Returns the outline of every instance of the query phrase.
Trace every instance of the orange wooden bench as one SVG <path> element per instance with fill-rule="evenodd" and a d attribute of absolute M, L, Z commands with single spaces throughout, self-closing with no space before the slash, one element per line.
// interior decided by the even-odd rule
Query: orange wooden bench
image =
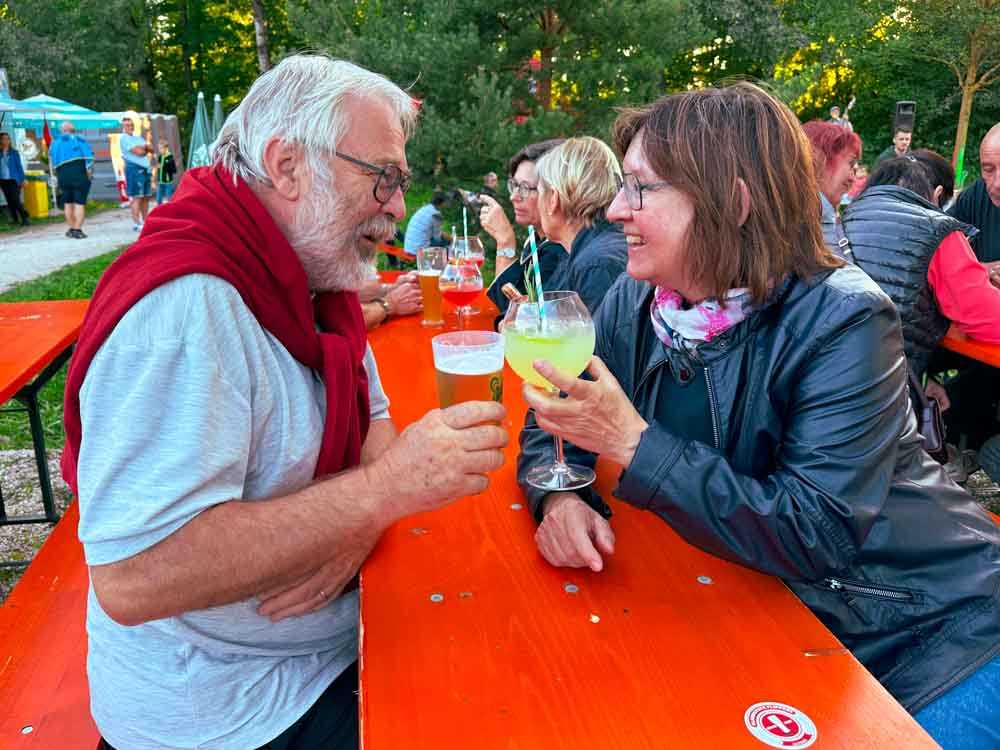
<path fill-rule="evenodd" d="M 85 616 L 89 577 L 81 546 L 77 538 L 78 513 L 75 501 L 57 525 L 0 609 L 0 716 L 0 749 L 95 750 L 99 735 L 90 715 L 85 663 L 86 657 Z"/>

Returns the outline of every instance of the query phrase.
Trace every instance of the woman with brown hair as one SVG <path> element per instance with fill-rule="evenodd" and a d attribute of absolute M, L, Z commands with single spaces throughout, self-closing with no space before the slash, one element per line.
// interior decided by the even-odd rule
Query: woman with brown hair
<path fill-rule="evenodd" d="M 811 147 L 793 113 L 752 83 L 727 87 L 681 93 L 621 114 L 615 126 L 615 145 L 624 156 L 624 185 L 607 212 L 609 220 L 623 223 L 629 251 L 627 272 L 610 291 L 596 316 L 597 352 L 589 367 L 589 380 L 568 378 L 541 360 L 534 367 L 567 395 L 559 400 L 525 388 L 530 411 L 521 439 L 518 475 L 552 459 L 551 432 L 566 439 L 566 460 L 592 466 L 599 454 L 622 467 L 616 496 L 658 516 L 691 543 L 722 558 L 780 577 L 907 709 L 948 749 L 1000 745 L 1000 701 L 986 697 L 1000 691 L 1000 530 L 924 451 L 909 401 L 900 322 L 891 301 L 864 272 L 835 258 L 824 245 Z M 592 490 L 544 494 L 521 481 L 540 526 L 535 536 L 541 553 L 552 565 L 600 569 L 615 546 L 609 508 Z"/>

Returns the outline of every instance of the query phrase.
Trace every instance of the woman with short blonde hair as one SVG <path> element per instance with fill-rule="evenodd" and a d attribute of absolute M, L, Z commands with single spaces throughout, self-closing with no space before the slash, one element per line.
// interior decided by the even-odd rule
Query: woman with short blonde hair
<path fill-rule="evenodd" d="M 596 310 L 610 287 L 624 271 L 627 263 L 627 250 L 624 236 L 619 226 L 607 222 L 606 211 L 620 188 L 622 177 L 621 168 L 613 151 L 601 141 L 592 137 L 585 136 L 568 139 L 542 156 L 536 164 L 538 183 L 538 210 L 542 232 L 548 239 L 561 245 L 568 255 L 551 274 L 545 285 L 546 289 L 576 291 L 591 312 Z"/>
<path fill-rule="evenodd" d="M 557 195 L 560 207 L 567 221 L 585 227 L 591 226 L 595 219 L 603 218 L 605 211 L 618 192 L 622 178 L 619 163 L 612 149 L 598 139 L 586 136 L 569 139 L 543 156 L 536 164 L 540 196 L 548 193 Z M 544 205 L 545 198 L 539 197 L 540 205 Z"/>

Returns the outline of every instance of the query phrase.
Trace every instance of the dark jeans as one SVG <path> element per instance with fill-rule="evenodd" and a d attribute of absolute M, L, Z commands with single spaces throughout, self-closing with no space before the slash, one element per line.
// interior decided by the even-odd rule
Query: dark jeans
<path fill-rule="evenodd" d="M 962 435 L 966 438 L 966 447 L 977 451 L 988 438 L 1000 433 L 1000 421 L 997 416 L 1000 405 L 1000 370 L 983 363 L 966 360 L 961 365 L 958 376 L 946 386 L 952 407 L 943 414 L 949 441 L 957 446 Z"/>
<path fill-rule="evenodd" d="M 305 714 L 279 736 L 262 746 L 259 750 L 357 750 L 359 743 L 358 708 L 358 672 L 356 661 L 336 679 Z M 96 750 L 116 750 L 102 739 Z"/>
<path fill-rule="evenodd" d="M 28 214 L 21 201 L 20 196 L 20 187 L 15 180 L 0 180 L 0 189 L 3 192 L 11 218 L 14 223 L 19 223 L 28 219 Z"/>

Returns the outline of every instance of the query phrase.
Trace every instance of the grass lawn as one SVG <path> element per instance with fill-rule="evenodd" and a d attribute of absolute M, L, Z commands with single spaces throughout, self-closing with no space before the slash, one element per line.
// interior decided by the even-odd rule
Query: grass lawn
<path fill-rule="evenodd" d="M 86 299 L 91 297 L 101 275 L 107 267 L 122 251 L 124 247 L 113 252 L 65 267 L 45 276 L 19 285 L 0 294 L 0 302 L 72 299 Z M 58 449 L 63 446 L 62 411 L 63 391 L 65 384 L 65 367 L 42 390 L 38 397 L 45 434 L 46 446 L 51 449 Z M 28 449 L 32 447 L 27 418 L 23 413 L 0 414 L 0 450 Z"/>

